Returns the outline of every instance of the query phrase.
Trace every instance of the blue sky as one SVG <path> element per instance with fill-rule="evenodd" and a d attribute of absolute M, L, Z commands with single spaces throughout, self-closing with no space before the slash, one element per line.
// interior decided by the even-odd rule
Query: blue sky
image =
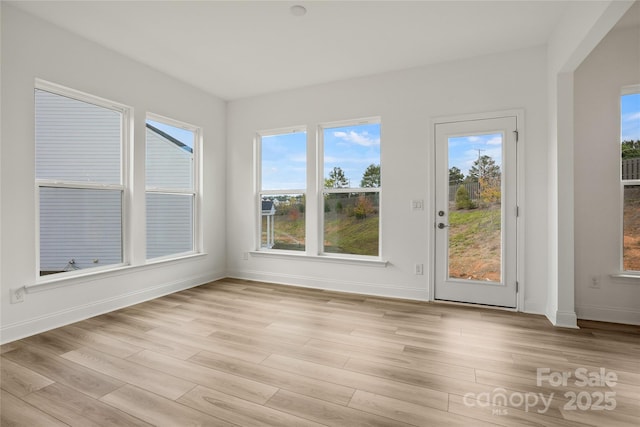
<path fill-rule="evenodd" d="M 491 157 L 498 166 L 502 167 L 502 134 L 498 133 L 492 134 L 482 134 L 469 136 L 455 137 L 448 138 L 449 148 L 449 169 L 455 166 L 460 169 L 465 176 L 467 176 L 469 169 L 478 158 L 479 156 L 478 150 L 481 150 L 479 155 L 486 155 Z"/>
<path fill-rule="evenodd" d="M 269 136 L 264 136 L 261 138 L 262 164 L 262 189 L 267 190 L 290 189 L 306 189 L 306 132 L 298 132 Z"/>
<path fill-rule="evenodd" d="M 193 150 L 194 142 L 194 134 L 193 132 L 159 122 L 147 119 L 147 123 L 166 133 L 189 147 Z"/>
<path fill-rule="evenodd" d="M 367 167 L 372 164 L 380 165 L 380 124 L 364 124 L 366 125 L 349 126 L 324 129 L 324 178 L 328 178 L 330 172 L 335 167 L 341 167 L 350 183 L 350 187 L 360 187 L 360 182 Z"/>
<path fill-rule="evenodd" d="M 629 95 L 625 95 L 621 97 L 621 141 L 630 140 L 640 140 L 640 94 L 631 94 Z"/>
<path fill-rule="evenodd" d="M 380 164 L 380 124 L 366 124 L 362 125 L 328 128 L 324 129 L 324 178 L 328 177 L 330 171 L 335 167 L 340 167 L 344 172 L 352 187 L 358 187 L 366 168 L 371 164 Z M 262 190 L 290 189 L 306 189 L 306 133 L 300 132 L 261 137 L 262 165 Z"/>

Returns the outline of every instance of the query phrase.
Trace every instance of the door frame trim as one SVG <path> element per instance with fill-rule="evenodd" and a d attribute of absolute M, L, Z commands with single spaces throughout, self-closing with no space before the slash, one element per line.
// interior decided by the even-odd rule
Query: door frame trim
<path fill-rule="evenodd" d="M 515 117 L 518 131 L 518 141 L 516 147 L 516 177 L 517 181 L 516 190 L 516 203 L 519 209 L 519 215 L 516 222 L 516 279 L 519 284 L 516 299 L 515 311 L 523 311 L 525 306 L 526 283 L 525 279 L 525 246 L 524 242 L 526 213 L 525 196 L 525 176 L 524 149 L 526 142 L 525 113 L 524 109 L 512 109 L 489 112 L 464 114 L 458 115 L 432 117 L 429 121 L 428 144 L 428 153 L 431 158 L 426 161 L 431 171 L 427 188 L 429 196 L 425 198 L 427 207 L 426 223 L 428 234 L 428 265 L 430 273 L 427 278 L 428 294 L 429 301 L 435 301 L 435 272 L 436 256 L 435 250 L 436 240 L 435 225 L 436 221 L 435 208 L 436 180 L 436 125 L 440 124 L 508 117 Z"/>

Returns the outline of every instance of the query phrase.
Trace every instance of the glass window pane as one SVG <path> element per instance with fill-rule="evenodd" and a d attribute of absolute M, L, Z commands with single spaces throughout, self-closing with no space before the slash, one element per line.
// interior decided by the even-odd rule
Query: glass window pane
<path fill-rule="evenodd" d="M 261 248 L 268 249 L 275 249 L 305 251 L 305 196 L 302 194 L 281 194 L 279 195 L 264 195 L 261 199 Z"/>
<path fill-rule="evenodd" d="M 379 192 L 364 192 L 360 193 L 324 193 L 324 252 L 375 256 L 379 256 Z"/>
<path fill-rule="evenodd" d="M 291 133 L 281 134 L 261 137 L 261 186 L 262 190 L 306 189 L 306 132 L 295 132 Z"/>
<path fill-rule="evenodd" d="M 178 194 L 146 193 L 147 240 L 147 259 L 193 251 L 193 217 L 194 196 L 190 194 Z"/>
<path fill-rule="evenodd" d="M 448 277 L 452 278 L 496 282 L 501 282 L 501 255 L 502 246 L 501 225 L 502 173 L 501 168 L 503 135 L 499 133 L 461 136 L 448 138 L 449 180 Z"/>
<path fill-rule="evenodd" d="M 626 271 L 640 271 L 640 186 L 636 185 L 624 186 L 623 232 L 623 269 Z"/>
<path fill-rule="evenodd" d="M 36 178 L 41 179 L 98 183 L 105 184 L 121 184 L 121 126 L 122 116 L 120 112 L 45 91 L 35 89 L 35 132 L 36 154 Z"/>
<path fill-rule="evenodd" d="M 158 122 L 147 120 L 146 127 L 146 186 L 153 188 L 176 189 L 193 189 L 193 160 L 193 152 L 195 137 L 195 132 Z"/>
<path fill-rule="evenodd" d="M 369 124 L 329 128 L 325 128 L 323 132 L 324 150 L 324 188 L 369 188 L 380 187 L 380 123 L 375 124 Z"/>
<path fill-rule="evenodd" d="M 633 180 L 640 179 L 640 93 L 624 95 L 621 98 L 621 166 L 622 180 Z"/>
<path fill-rule="evenodd" d="M 105 190 L 40 187 L 40 276 L 60 272 L 122 263 L 122 192 L 118 190 Z"/>

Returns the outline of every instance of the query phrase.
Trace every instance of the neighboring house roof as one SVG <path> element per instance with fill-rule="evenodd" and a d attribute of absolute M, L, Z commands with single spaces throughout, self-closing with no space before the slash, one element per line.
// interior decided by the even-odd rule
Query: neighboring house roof
<path fill-rule="evenodd" d="M 262 203 L 262 214 L 265 215 L 271 215 L 275 214 L 275 209 L 274 202 L 269 200 L 263 200 Z"/>
<path fill-rule="evenodd" d="M 192 154 L 193 150 L 193 149 L 170 135 L 155 127 L 147 123 L 146 126 L 147 128 L 156 133 L 162 137 L 166 139 L 180 148 Z"/>

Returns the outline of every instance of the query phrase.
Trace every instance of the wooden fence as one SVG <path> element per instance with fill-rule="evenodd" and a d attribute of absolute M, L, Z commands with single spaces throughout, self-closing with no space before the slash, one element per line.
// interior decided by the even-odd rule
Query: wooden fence
<path fill-rule="evenodd" d="M 480 197 L 480 182 L 472 182 L 470 183 L 454 184 L 450 184 L 449 189 L 449 202 L 455 202 L 455 196 L 457 191 L 460 186 L 464 186 L 467 190 L 472 201 L 477 201 Z"/>
<path fill-rule="evenodd" d="M 622 159 L 622 180 L 631 180 L 640 179 L 640 158 L 632 158 L 630 159 Z"/>

